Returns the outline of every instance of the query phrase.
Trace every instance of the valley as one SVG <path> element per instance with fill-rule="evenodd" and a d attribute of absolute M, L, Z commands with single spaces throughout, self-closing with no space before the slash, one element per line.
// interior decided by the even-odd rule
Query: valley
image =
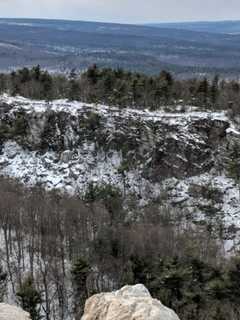
<path fill-rule="evenodd" d="M 180 77 L 186 77 L 206 75 L 211 76 L 218 74 L 232 78 L 236 78 L 240 70 L 239 57 L 239 34 L 231 34 L 227 31 L 211 33 L 206 29 L 191 28 L 187 25 L 182 28 L 174 24 L 158 25 L 158 29 L 154 26 L 73 21 L 57 20 L 25 19 L 0 19 L 0 70 L 8 72 L 24 66 L 32 67 L 37 64 L 52 72 L 59 73 L 67 73 L 74 68 L 81 72 L 96 62 L 100 67 L 122 68 L 150 74 L 157 74 L 163 69 L 173 72 Z M 211 30 L 211 23 L 209 29 Z"/>

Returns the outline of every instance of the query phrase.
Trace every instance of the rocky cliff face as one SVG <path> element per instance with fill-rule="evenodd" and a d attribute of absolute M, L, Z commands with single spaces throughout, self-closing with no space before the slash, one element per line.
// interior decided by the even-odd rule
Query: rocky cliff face
<path fill-rule="evenodd" d="M 23 99 L 7 99 L 2 98 L 0 106 L 0 135 L 2 153 L 1 162 L 4 163 L 3 167 L 11 166 L 15 162 L 17 167 L 22 159 L 12 161 L 16 156 L 25 153 L 25 161 L 30 157 L 37 160 L 44 170 L 36 171 L 36 178 L 44 184 L 44 176 L 52 171 L 55 176 L 58 170 L 62 179 L 71 185 L 70 178 L 81 187 L 81 182 L 77 179 L 85 172 L 97 167 L 99 172 L 104 163 L 108 163 L 107 167 L 114 172 L 109 172 L 118 180 L 122 171 L 126 173 L 137 170 L 143 178 L 151 182 L 160 182 L 169 177 L 183 178 L 202 174 L 214 167 L 215 161 L 214 156 L 220 146 L 226 144 L 226 131 L 230 126 L 229 120 L 221 113 L 194 112 L 180 113 L 152 112 L 132 110 L 121 110 L 104 106 L 85 105 L 80 103 L 68 103 L 64 101 L 57 101 L 53 104 L 34 102 Z M 100 175 L 93 171 L 93 176 L 100 181 Z M 107 170 L 103 169 L 102 175 L 104 179 Z M 22 178 L 28 179 L 26 171 Z M 52 187 L 57 187 L 53 182 Z M 3 158 L 5 152 L 7 157 Z M 67 169 L 72 169 L 69 173 Z"/>
<path fill-rule="evenodd" d="M 87 300 L 85 307 L 85 311 L 82 320 L 92 320 L 96 319 L 101 320 L 173 320 L 179 320 L 178 316 L 170 309 L 164 306 L 161 302 L 157 300 L 152 298 L 147 289 L 142 285 L 139 284 L 134 286 L 126 286 L 118 291 L 110 293 L 104 293 L 95 295 Z"/>
<path fill-rule="evenodd" d="M 28 313 L 19 308 L 15 306 L 9 305 L 4 303 L 0 303 L 0 319 L 3 320 L 30 320 L 30 317 Z"/>
<path fill-rule="evenodd" d="M 47 189 L 57 189 L 72 194 L 84 195 L 91 184 L 116 186 L 125 195 L 133 194 L 139 201 L 139 206 L 144 206 L 147 202 L 157 199 L 190 215 L 192 220 L 207 219 L 209 205 L 216 209 L 215 219 L 222 218 L 227 235 L 229 229 L 234 230 L 234 236 L 231 233 L 231 239 L 238 233 L 239 215 L 239 197 L 238 186 L 234 180 L 228 176 L 227 164 L 235 145 L 240 143 L 240 135 L 237 128 L 224 112 L 200 111 L 192 107 L 186 107 L 184 112 L 171 112 L 159 111 L 155 112 L 113 108 L 100 105 L 92 105 L 63 101 L 56 101 L 52 103 L 2 96 L 0 100 L 0 173 L 16 178 L 29 185 L 40 185 Z"/>

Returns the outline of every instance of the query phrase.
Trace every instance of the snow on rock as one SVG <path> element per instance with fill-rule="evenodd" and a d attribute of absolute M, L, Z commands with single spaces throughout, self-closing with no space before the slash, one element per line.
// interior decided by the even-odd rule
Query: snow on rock
<path fill-rule="evenodd" d="M 161 111 L 150 112 L 146 110 L 122 109 L 100 105 L 89 104 L 59 100 L 49 103 L 42 101 L 33 101 L 20 97 L 15 98 L 4 95 L 0 99 L 0 171 L 5 175 L 17 178 L 29 185 L 41 185 L 47 189 L 60 189 L 77 193 L 83 193 L 91 182 L 103 183 L 128 186 L 131 192 L 138 193 L 142 198 L 147 192 L 145 186 L 154 181 L 156 183 L 167 177 L 176 176 L 181 177 L 203 173 L 213 165 L 211 147 L 225 135 L 229 124 L 224 113 L 215 113 L 192 111 L 184 113 L 168 113 Z"/>
<path fill-rule="evenodd" d="M 231 134 L 231 135 L 239 137 L 240 135 L 240 131 L 237 130 L 233 128 L 229 128 L 226 130 L 227 134 Z"/>
<path fill-rule="evenodd" d="M 4 94 L 0 99 L 0 174 L 14 178 L 29 186 L 39 185 L 48 190 L 56 189 L 72 195 L 84 196 L 91 184 L 100 186 L 109 184 L 117 188 L 126 195 L 134 195 L 142 207 L 151 201 L 162 197 L 165 205 L 175 207 L 179 211 L 191 213 L 192 219 L 207 221 L 210 205 L 216 212 L 214 219 L 224 223 L 224 230 L 227 234 L 229 229 L 237 233 L 240 226 L 240 214 L 238 209 L 240 205 L 239 188 L 235 181 L 228 177 L 226 164 L 230 153 L 235 144 L 240 142 L 239 130 L 224 112 L 201 111 L 195 107 L 186 107 L 184 112 L 180 112 L 176 107 L 174 112 L 154 111 L 114 107 L 61 100 L 50 102 L 34 101 L 20 97 L 10 97 Z M 211 200 L 206 189 L 210 190 Z"/>
<path fill-rule="evenodd" d="M 85 305 L 84 315 L 81 320 L 91 320 L 95 319 L 104 320 L 174 320 L 179 320 L 179 318 L 174 311 L 164 306 L 159 300 L 153 299 L 147 289 L 142 284 L 138 284 L 134 286 L 126 286 L 116 292 L 108 293 L 103 293 L 95 295 L 88 299 Z"/>
<path fill-rule="evenodd" d="M 30 320 L 30 316 L 29 314 L 18 307 L 10 305 L 4 303 L 0 303 L 0 319 L 3 320 Z"/>

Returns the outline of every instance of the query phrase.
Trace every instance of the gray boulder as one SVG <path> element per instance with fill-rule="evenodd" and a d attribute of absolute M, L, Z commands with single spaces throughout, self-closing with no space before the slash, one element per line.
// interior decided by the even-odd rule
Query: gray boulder
<path fill-rule="evenodd" d="M 95 319 L 102 320 L 179 320 L 179 318 L 174 311 L 166 307 L 158 300 L 152 298 L 148 290 L 141 283 L 134 286 L 126 286 L 115 292 L 97 294 L 88 299 L 85 305 L 84 316 L 83 314 L 82 320 L 91 320 Z"/>
<path fill-rule="evenodd" d="M 29 314 L 21 309 L 21 308 L 11 305 L 6 304 L 4 303 L 0 303 L 0 319 L 3 320 L 29 320 L 31 319 Z"/>

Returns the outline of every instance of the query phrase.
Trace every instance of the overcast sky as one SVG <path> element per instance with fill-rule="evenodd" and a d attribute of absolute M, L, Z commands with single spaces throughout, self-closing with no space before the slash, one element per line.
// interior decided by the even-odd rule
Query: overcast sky
<path fill-rule="evenodd" d="M 0 17 L 28 17 L 51 18 L 60 18 L 80 20 L 138 23 L 147 22 L 151 22 L 209 20 L 227 20 L 232 19 L 240 20 L 240 0 L 0 0 Z"/>

